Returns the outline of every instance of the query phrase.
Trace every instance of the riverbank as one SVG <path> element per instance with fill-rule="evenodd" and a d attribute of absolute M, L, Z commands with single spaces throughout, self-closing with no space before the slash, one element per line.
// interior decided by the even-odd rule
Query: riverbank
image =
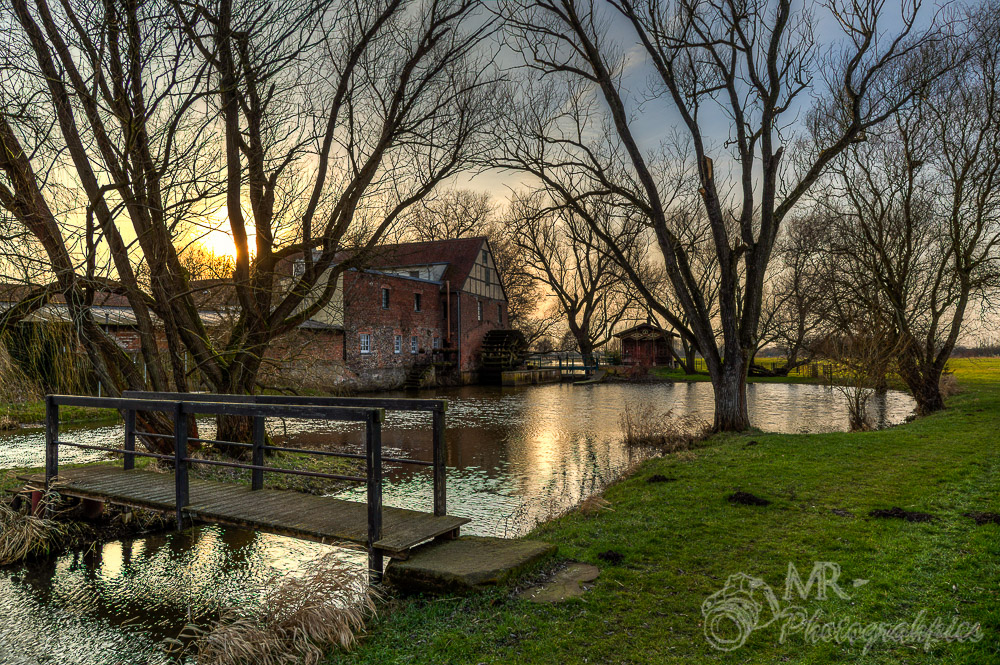
<path fill-rule="evenodd" d="M 605 491 L 606 509 L 588 514 L 576 511 L 539 527 L 528 536 L 558 544 L 560 560 L 582 561 L 602 568 L 593 589 L 580 598 L 553 605 L 538 605 L 519 599 L 510 586 L 466 598 L 398 598 L 382 611 L 355 654 L 331 656 L 330 663 L 746 663 L 825 663 L 834 661 L 876 663 L 987 663 L 1000 659 L 1000 526 L 982 514 L 1000 511 L 1000 360 L 960 360 L 951 364 L 963 392 L 949 399 L 948 410 L 899 427 L 866 433 L 724 435 L 714 437 L 698 450 L 645 462 L 633 476 Z M 795 603 L 817 619 L 811 630 L 792 631 L 781 640 L 782 618 L 753 632 L 743 646 L 727 654 L 711 647 L 706 639 L 702 604 L 738 572 L 761 578 L 773 589 L 780 608 Z M 945 633 L 953 621 L 979 625 L 978 641 L 942 642 L 902 634 L 904 643 L 840 644 L 824 640 L 823 622 L 849 621 L 864 628 L 877 623 L 925 625 L 942 620 Z M 816 561 L 838 564 L 844 600 L 831 590 L 824 601 L 816 598 L 816 584 L 807 599 L 784 600 L 786 574 L 793 563 L 805 584 Z M 929 515 L 928 521 L 872 517 L 870 512 L 895 508 Z M 768 505 L 734 505 L 725 499 L 739 490 L 770 501 Z M 753 596 L 760 605 L 759 626 L 773 616 L 761 588 Z"/>
<path fill-rule="evenodd" d="M 18 427 L 43 426 L 45 418 L 45 401 L 40 399 L 35 401 L 4 404 L 0 414 L 14 429 Z M 65 425 L 72 425 L 102 423 L 112 423 L 121 420 L 116 410 L 82 407 L 62 406 L 60 410 L 60 422 Z"/>

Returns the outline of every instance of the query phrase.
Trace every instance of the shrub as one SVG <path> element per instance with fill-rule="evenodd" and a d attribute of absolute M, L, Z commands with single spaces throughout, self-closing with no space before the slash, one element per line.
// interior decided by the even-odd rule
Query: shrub
<path fill-rule="evenodd" d="M 958 394 L 960 391 L 958 384 L 953 372 L 946 371 L 941 374 L 939 381 L 939 389 L 943 398 L 947 398 Z"/>

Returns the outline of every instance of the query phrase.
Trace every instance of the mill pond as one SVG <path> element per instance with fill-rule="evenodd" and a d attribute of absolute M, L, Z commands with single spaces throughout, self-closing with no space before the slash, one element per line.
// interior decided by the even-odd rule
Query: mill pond
<path fill-rule="evenodd" d="M 211 607 L 252 604 L 261 585 L 273 575 L 293 574 L 334 548 L 277 536 L 205 525 L 187 530 L 99 544 L 85 551 L 0 569 L 0 659 L 5 663 L 149 663 L 160 656 L 164 639 L 177 636 L 188 622 L 197 622 Z M 576 385 L 560 384 L 518 389 L 471 387 L 439 390 L 420 395 L 448 399 L 448 469 L 449 513 L 473 519 L 462 533 L 514 537 L 524 534 L 540 521 L 565 511 L 604 487 L 630 465 L 655 452 L 627 447 L 622 440 L 618 418 L 625 404 L 655 406 L 710 420 L 713 406 L 711 385 L 706 383 Z M 847 410 L 841 393 L 816 385 L 752 384 L 748 388 L 749 407 L 755 428 L 780 432 L 813 432 L 847 430 Z M 359 426 L 335 422 L 291 421 L 271 423 L 272 433 L 285 444 L 307 448 L 358 449 L 363 433 Z M 388 415 L 383 430 L 384 452 L 422 458 L 430 457 L 429 415 L 395 412 Z M 428 510 L 431 503 L 430 474 L 388 467 L 384 496 L 385 505 Z M 44 459 L 43 433 L 39 430 L 6 435 L 0 439 L 0 469 L 40 465 Z M 892 391 L 873 400 L 874 418 L 882 427 L 899 424 L 914 410 L 909 396 Z M 122 426 L 65 428 L 67 439 L 96 445 L 121 445 Z M 103 454 L 67 448 L 62 463 L 99 460 Z M 343 556 L 364 566 L 364 553 L 343 551 Z"/>

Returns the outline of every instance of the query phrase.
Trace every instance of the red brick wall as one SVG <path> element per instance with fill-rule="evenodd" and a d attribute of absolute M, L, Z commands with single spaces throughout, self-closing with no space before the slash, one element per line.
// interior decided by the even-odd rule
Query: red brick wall
<path fill-rule="evenodd" d="M 461 319 L 459 329 L 461 341 L 456 340 L 456 345 L 460 345 L 460 369 L 465 370 L 478 369 L 480 351 L 483 339 L 488 331 L 500 328 L 507 328 L 509 324 L 508 316 L 505 302 L 462 292 L 460 296 L 461 306 Z M 477 303 L 481 301 L 483 308 L 483 320 L 479 321 Z M 498 312 L 498 304 L 501 311 Z"/>
<path fill-rule="evenodd" d="M 268 385 L 334 392 L 349 377 L 343 360 L 344 334 L 337 330 L 297 329 L 274 340 L 268 349 L 261 371 L 263 382 Z"/>
<path fill-rule="evenodd" d="M 431 360 L 433 337 L 444 338 L 444 321 L 439 285 L 433 283 L 381 274 L 361 272 L 347 272 L 344 279 L 344 313 L 346 348 L 346 363 L 351 370 L 360 374 L 377 370 L 397 370 L 402 377 L 412 364 Z M 363 332 L 371 335 L 371 353 L 362 354 L 360 348 L 360 336 Z M 390 289 L 389 309 L 382 309 L 382 287 Z M 401 353 L 394 353 L 394 339 L 397 334 L 402 337 Z M 421 295 L 421 311 L 414 311 L 414 293 Z M 414 335 L 418 338 L 418 354 L 411 353 L 411 339 Z"/>

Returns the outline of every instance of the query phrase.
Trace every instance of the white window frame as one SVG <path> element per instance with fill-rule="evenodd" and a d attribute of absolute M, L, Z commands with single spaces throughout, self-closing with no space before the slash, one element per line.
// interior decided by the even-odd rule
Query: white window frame
<path fill-rule="evenodd" d="M 441 338 L 437 336 L 436 336 L 432 338 L 432 348 L 435 349 L 440 349 L 441 347 Z"/>
<path fill-rule="evenodd" d="M 484 311 L 483 304 L 482 300 L 477 300 L 477 318 L 480 323 L 484 320 Z"/>
<path fill-rule="evenodd" d="M 394 354 L 400 354 L 402 349 L 402 335 L 394 335 Z"/>
<path fill-rule="evenodd" d="M 411 336 L 410 343 L 411 341 L 411 354 L 417 354 L 419 351 L 419 340 L 418 336 Z"/>
<path fill-rule="evenodd" d="M 359 341 L 360 347 L 360 353 L 366 355 L 371 353 L 371 345 L 372 337 L 370 333 L 360 333 Z"/>

